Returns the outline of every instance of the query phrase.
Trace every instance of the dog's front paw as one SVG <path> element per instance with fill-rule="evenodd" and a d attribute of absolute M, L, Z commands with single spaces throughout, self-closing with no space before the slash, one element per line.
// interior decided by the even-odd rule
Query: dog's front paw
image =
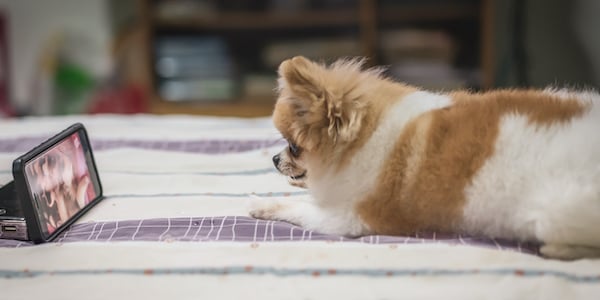
<path fill-rule="evenodd" d="M 281 201 L 267 201 L 264 200 L 260 201 L 252 201 L 249 211 L 249 215 L 257 219 L 277 221 L 281 221 L 293 224 L 294 225 L 301 226 L 301 214 L 294 210 L 294 204 Z"/>
<path fill-rule="evenodd" d="M 282 221 L 280 214 L 283 209 L 283 205 L 278 203 L 253 203 L 249 213 L 253 217 L 258 219 L 269 220 L 278 220 Z"/>

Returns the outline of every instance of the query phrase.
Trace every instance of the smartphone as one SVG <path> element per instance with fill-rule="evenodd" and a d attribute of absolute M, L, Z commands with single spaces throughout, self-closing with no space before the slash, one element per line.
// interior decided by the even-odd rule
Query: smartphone
<path fill-rule="evenodd" d="M 5 201 L 4 215 L 0 220 L 2 238 L 13 238 L 32 241 L 37 244 L 51 241 L 99 202 L 103 199 L 103 192 L 88 136 L 84 126 L 80 123 L 76 123 L 13 161 L 13 171 L 14 183 L 7 184 L 3 189 L 14 188 L 15 202 Z"/>

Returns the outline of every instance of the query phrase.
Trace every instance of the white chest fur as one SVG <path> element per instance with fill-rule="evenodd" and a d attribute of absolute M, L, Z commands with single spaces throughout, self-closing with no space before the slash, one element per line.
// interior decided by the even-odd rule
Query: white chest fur
<path fill-rule="evenodd" d="M 334 210 L 352 219 L 357 220 L 354 209 L 358 201 L 362 200 L 377 184 L 378 176 L 395 145 L 406 124 L 419 115 L 428 111 L 448 106 L 452 103 L 448 97 L 432 93 L 419 91 L 409 94 L 395 103 L 379 121 L 376 129 L 366 143 L 352 158 L 349 163 L 341 172 L 324 174 L 324 176 L 315 178 L 309 176 L 309 183 L 310 191 L 319 206 L 326 209 Z"/>

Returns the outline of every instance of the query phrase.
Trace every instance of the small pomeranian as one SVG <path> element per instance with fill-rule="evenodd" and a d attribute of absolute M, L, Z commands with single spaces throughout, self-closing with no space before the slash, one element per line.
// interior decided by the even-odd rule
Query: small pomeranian
<path fill-rule="evenodd" d="M 600 97 L 598 93 L 551 89 L 545 90 L 501 90 L 482 93 L 459 91 L 441 94 L 426 91 L 385 78 L 380 69 L 363 69 L 361 59 L 340 60 L 327 66 L 298 56 L 282 62 L 279 68 L 279 95 L 273 114 L 273 123 L 290 145 L 272 158 L 275 166 L 293 185 L 307 188 L 314 201 L 265 201 L 254 204 L 250 214 L 256 218 L 286 221 L 319 232 L 349 236 L 374 234 L 405 235 L 429 231 L 458 233 L 543 243 L 540 252 L 547 257 L 565 259 L 600 256 Z"/>

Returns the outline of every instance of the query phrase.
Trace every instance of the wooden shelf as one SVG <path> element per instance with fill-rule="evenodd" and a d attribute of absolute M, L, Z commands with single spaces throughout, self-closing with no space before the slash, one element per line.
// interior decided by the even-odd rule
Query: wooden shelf
<path fill-rule="evenodd" d="M 358 26 L 358 11 L 354 10 L 340 10 L 338 11 L 320 11 L 297 13 L 221 13 L 211 17 L 167 18 L 156 16 L 154 18 L 155 25 L 160 28 L 167 29 L 188 29 L 192 28 L 201 29 L 232 29 L 241 30 L 258 29 L 281 28 L 301 28 L 331 26 Z"/>
<path fill-rule="evenodd" d="M 272 113 L 275 99 L 270 100 L 263 98 L 246 98 L 236 99 L 226 102 L 179 102 L 167 101 L 163 99 L 157 98 L 152 101 L 151 109 L 151 113 L 160 114 L 181 114 L 204 115 L 222 116 L 243 117 L 253 117 L 270 116 Z"/>
<path fill-rule="evenodd" d="M 449 4 L 441 4 L 431 5 L 423 4 L 407 5 L 396 7 L 394 5 L 390 5 L 390 7 L 381 7 L 379 14 L 379 22 L 410 22 L 417 21 L 421 22 L 426 21 L 442 21 L 471 18 L 478 18 L 480 13 L 480 9 L 478 5 L 474 4 L 469 4 L 451 3 Z"/>
<path fill-rule="evenodd" d="M 267 116 L 271 115 L 275 101 L 274 97 L 233 99 L 227 102 L 174 102 L 161 99 L 157 92 L 155 82 L 153 45 L 155 36 L 160 35 L 178 34 L 221 35 L 241 44 L 246 45 L 247 40 L 257 38 L 257 45 L 248 45 L 250 57 L 258 55 L 263 37 L 271 37 L 272 32 L 274 40 L 282 39 L 282 33 L 290 33 L 291 39 L 329 34 L 334 35 L 347 29 L 356 29 L 356 37 L 359 42 L 362 55 L 369 57 L 372 64 L 377 65 L 383 63 L 377 56 L 382 32 L 389 29 L 417 27 L 429 24 L 433 25 L 428 27 L 446 28 L 446 24 L 468 25 L 458 27 L 458 31 L 466 30 L 480 37 L 479 45 L 470 43 L 471 39 L 461 40 L 462 46 L 472 52 L 480 61 L 477 67 L 481 69 L 483 80 L 483 88 L 490 88 L 494 83 L 493 44 L 493 21 L 491 12 L 494 0 L 465 1 L 438 1 L 422 4 L 415 1 L 410 3 L 387 1 L 383 4 L 377 0 L 358 0 L 354 6 L 338 9 L 319 9 L 285 13 L 246 11 L 234 12 L 218 11 L 213 15 L 190 12 L 188 17 L 168 17 L 160 14 L 157 9 L 157 1 L 149 0 L 136 0 L 139 4 L 142 20 L 144 46 L 147 50 L 142 55 L 144 59 L 144 86 L 147 86 L 150 97 L 150 112 L 158 114 L 192 114 L 222 116 L 249 117 Z M 468 67 L 474 67 L 472 62 L 467 62 Z M 253 59 L 249 65 L 255 68 Z"/>
<path fill-rule="evenodd" d="M 249 30 L 279 28 L 303 28 L 331 26 L 359 26 L 359 11 L 346 9 L 334 11 L 310 11 L 298 13 L 277 13 L 273 12 L 257 13 L 220 13 L 210 17 L 186 17 L 170 18 L 155 16 L 154 20 L 155 26 L 165 29 L 192 29 L 221 30 L 225 29 L 236 30 Z M 391 6 L 380 9 L 378 17 L 379 22 L 416 21 L 439 21 L 479 17 L 479 6 L 472 4 L 454 4 L 418 5 L 404 5 L 400 7 Z"/>

